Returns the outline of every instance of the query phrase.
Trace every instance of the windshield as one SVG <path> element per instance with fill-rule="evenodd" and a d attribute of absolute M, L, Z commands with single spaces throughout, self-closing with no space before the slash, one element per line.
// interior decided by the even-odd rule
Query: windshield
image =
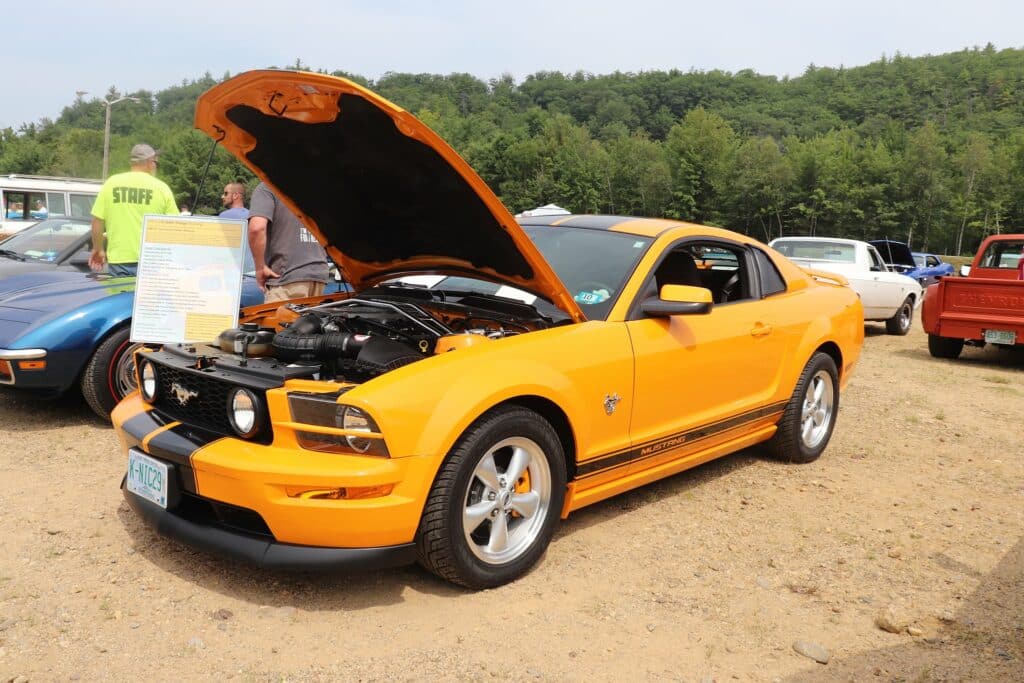
<path fill-rule="evenodd" d="M 588 319 L 605 319 L 627 280 L 652 242 L 650 238 L 608 231 L 580 228 L 527 225 L 523 228 L 561 280 Z"/>
<path fill-rule="evenodd" d="M 918 254 L 914 254 L 913 259 L 917 267 L 922 268 L 926 266 L 926 260 L 924 255 Z"/>
<path fill-rule="evenodd" d="M 542 226 L 523 226 L 524 230 L 533 241 L 587 317 L 592 320 L 605 318 L 635 267 L 652 242 L 650 238 L 591 229 Z M 395 283 L 451 292 L 469 292 L 520 301 L 533 306 L 540 312 L 554 318 L 562 318 L 565 314 L 553 305 L 529 293 L 510 286 L 464 276 L 414 275 L 397 278 L 386 283 Z"/>
<path fill-rule="evenodd" d="M 27 258 L 47 262 L 55 261 L 62 253 L 80 244 L 81 249 L 87 248 L 88 240 L 82 241 L 90 232 L 90 224 L 85 222 L 75 222 L 64 219 L 51 219 L 22 230 L 3 242 L 1 248 L 21 255 Z"/>
<path fill-rule="evenodd" d="M 841 263 L 856 263 L 855 245 L 845 243 L 811 240 L 776 240 L 771 243 L 772 247 L 784 255 L 791 258 L 800 258 Z"/>

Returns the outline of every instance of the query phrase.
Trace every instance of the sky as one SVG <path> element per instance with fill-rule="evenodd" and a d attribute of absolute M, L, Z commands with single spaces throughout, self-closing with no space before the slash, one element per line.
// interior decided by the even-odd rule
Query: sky
<path fill-rule="evenodd" d="M 37 0 L 6 6 L 0 54 L 3 78 L 0 99 L 0 129 L 58 117 L 82 90 L 86 99 L 103 96 L 112 86 L 124 94 L 141 89 L 156 91 L 210 74 L 216 78 L 258 68 L 291 66 L 298 60 L 311 69 L 340 70 L 374 79 L 388 72 L 469 73 L 485 80 L 510 73 L 517 82 L 538 71 L 607 73 L 678 69 L 738 71 L 744 69 L 779 76 L 800 76 L 809 65 L 857 67 L 899 53 L 908 56 L 940 54 L 992 43 L 998 49 L 1024 47 L 1024 0 L 844 0 L 721 0 L 694 2 L 687 0 L 489 0 L 307 0 L 267 3 L 257 0 L 227 3 L 193 0 L 135 3 L 100 0 Z"/>

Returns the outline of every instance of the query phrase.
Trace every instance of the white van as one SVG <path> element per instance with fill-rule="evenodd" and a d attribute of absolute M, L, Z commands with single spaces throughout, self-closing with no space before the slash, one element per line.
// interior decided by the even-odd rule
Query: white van
<path fill-rule="evenodd" d="M 0 240 L 5 238 L 43 219 L 50 217 L 89 217 L 94 200 L 102 184 L 100 180 L 10 174 L 0 176 Z"/>

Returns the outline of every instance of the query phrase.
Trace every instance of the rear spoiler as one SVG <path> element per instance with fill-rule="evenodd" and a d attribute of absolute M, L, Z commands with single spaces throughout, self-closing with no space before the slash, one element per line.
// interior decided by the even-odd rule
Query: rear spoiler
<path fill-rule="evenodd" d="M 834 273 L 804 267 L 803 270 L 815 279 L 834 283 L 834 284 L 842 286 L 849 286 L 849 281 L 844 276 Z"/>

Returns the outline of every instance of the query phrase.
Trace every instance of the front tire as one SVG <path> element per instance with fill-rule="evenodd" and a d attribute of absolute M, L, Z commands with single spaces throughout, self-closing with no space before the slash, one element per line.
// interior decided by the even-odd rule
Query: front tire
<path fill-rule="evenodd" d="M 137 388 L 137 381 L 135 373 L 134 351 L 142 345 L 130 342 L 130 326 L 125 326 L 110 334 L 99 346 L 90 358 L 82 375 L 80 382 L 82 393 L 89 407 L 102 419 L 109 421 L 111 412 L 118 402 L 126 395 Z"/>
<path fill-rule="evenodd" d="M 938 335 L 928 334 L 928 341 L 929 352 L 933 357 L 947 359 L 954 359 L 958 358 L 964 346 L 964 339 L 944 337 Z"/>
<path fill-rule="evenodd" d="M 566 465 L 562 446 L 553 428 L 541 416 L 525 408 L 505 407 L 484 415 L 460 438 L 443 463 L 426 502 L 416 539 L 418 562 L 438 576 L 471 589 L 493 588 L 509 582 L 525 574 L 541 557 L 549 544 L 560 516 L 566 485 Z"/>
<path fill-rule="evenodd" d="M 908 296 L 903 302 L 893 317 L 885 321 L 887 334 L 894 335 L 904 336 L 908 334 L 911 328 L 914 308 L 912 296 Z"/>
<path fill-rule="evenodd" d="M 827 446 L 833 431 L 839 407 L 839 395 L 838 374 L 834 360 L 827 354 L 817 351 L 807 363 L 786 406 L 775 435 L 768 443 L 768 447 L 774 456 L 787 462 L 806 463 L 816 460 Z"/>

